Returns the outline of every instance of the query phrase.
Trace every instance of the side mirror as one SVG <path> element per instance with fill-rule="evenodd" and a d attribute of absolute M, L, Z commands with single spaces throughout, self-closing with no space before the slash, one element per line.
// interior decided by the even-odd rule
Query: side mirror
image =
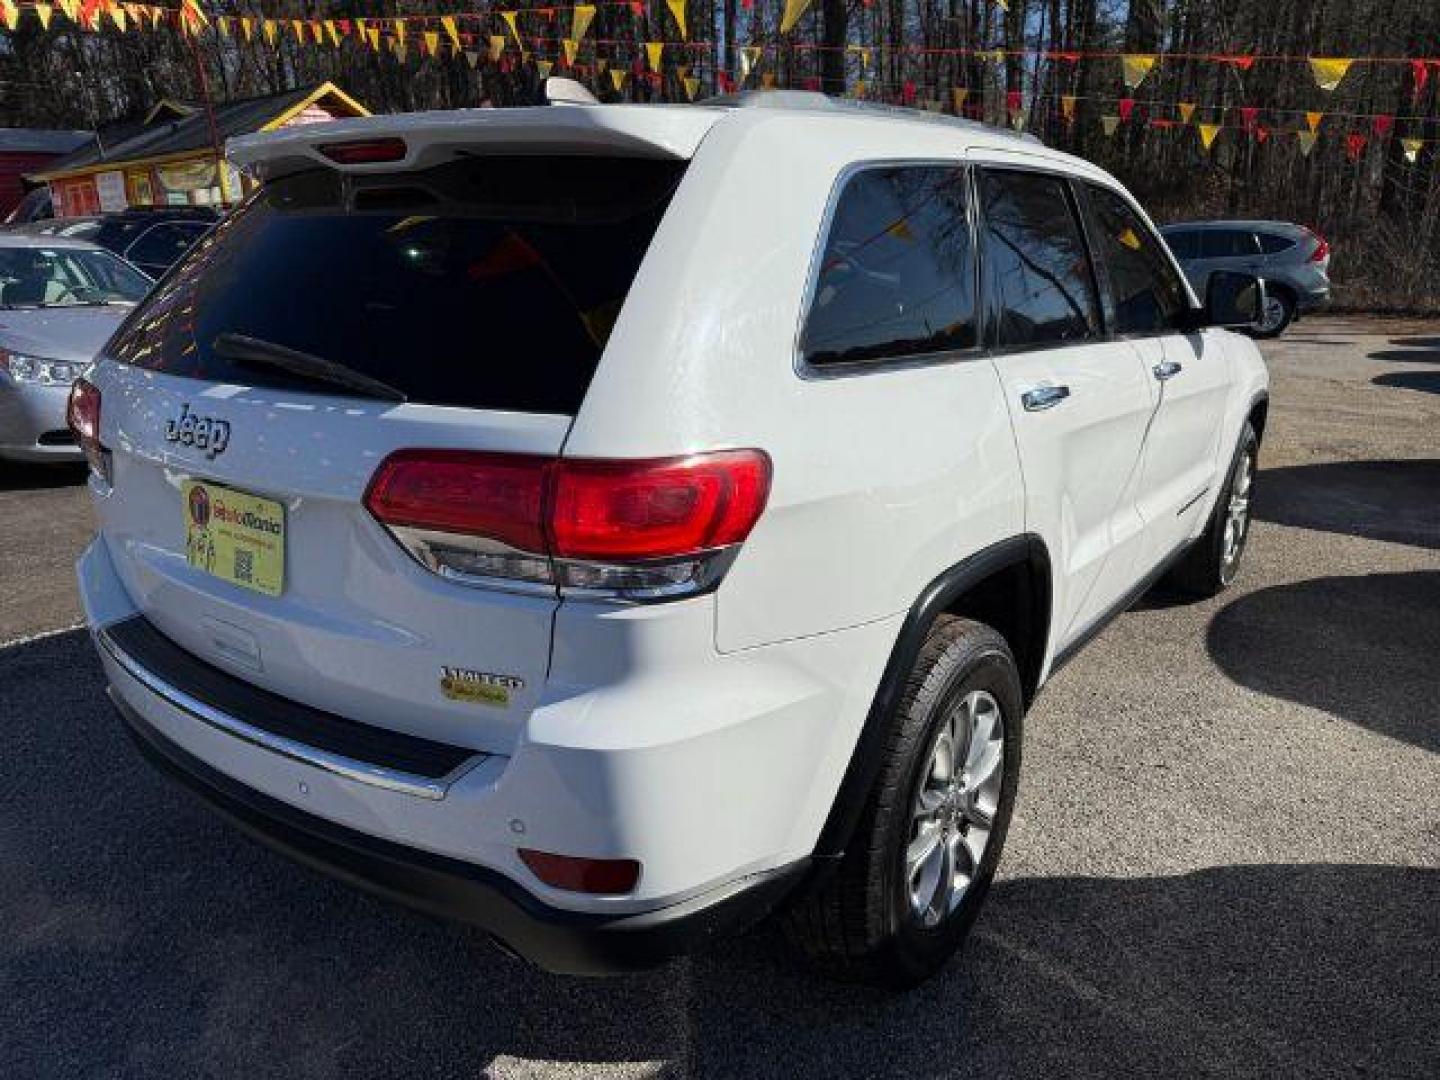
<path fill-rule="evenodd" d="M 1251 326 L 1260 318 L 1265 306 L 1266 292 L 1264 280 L 1251 274 L 1227 271 L 1215 271 L 1209 276 L 1205 300 L 1205 322 L 1209 325 L 1230 328 L 1243 328 Z"/>

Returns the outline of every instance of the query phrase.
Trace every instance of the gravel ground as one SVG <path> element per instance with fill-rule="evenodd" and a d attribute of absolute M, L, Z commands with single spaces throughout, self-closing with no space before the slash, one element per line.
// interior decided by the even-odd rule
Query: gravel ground
<path fill-rule="evenodd" d="M 642 978 L 572 981 L 535 973 L 471 935 L 352 892 L 248 843 L 139 762 L 107 710 L 97 662 L 80 631 L 70 567 L 90 524 L 75 478 L 8 472 L 0 481 L 0 643 L 0 710 L 8 737 L 0 774 L 0 1076 L 19 1077 L 196 1077 L 925 1076 L 1440 1076 L 1440 404 L 1440 325 L 1313 318 L 1266 350 L 1276 380 L 1254 531 L 1242 579 L 1222 599 L 1184 607 L 1151 600 L 1123 616 L 1049 686 L 1029 718 L 1023 787 L 1000 877 L 963 958 L 921 990 L 900 997 L 827 984 L 792 970 L 768 929 Z"/>

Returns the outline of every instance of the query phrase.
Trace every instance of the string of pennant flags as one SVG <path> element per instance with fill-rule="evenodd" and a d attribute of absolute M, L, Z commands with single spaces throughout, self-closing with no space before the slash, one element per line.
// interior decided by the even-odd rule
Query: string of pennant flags
<path fill-rule="evenodd" d="M 585 3 L 360 18 L 308 19 L 207 13 L 198 0 L 183 0 L 179 7 L 119 0 L 0 0 L 0 25 L 13 32 L 27 14 L 47 30 L 58 16 L 82 30 L 98 31 L 108 26 L 120 31 L 175 29 L 192 36 L 208 32 L 276 45 L 287 32 L 300 44 L 337 47 L 351 39 L 378 52 L 385 48 L 403 56 L 413 43 L 423 53 L 437 56 L 443 44 L 458 52 L 474 45 L 494 49 L 494 38 L 507 35 L 479 32 L 502 24 L 522 54 L 526 48 L 519 24 L 520 18 L 542 18 L 552 25 L 568 15 L 569 36 L 562 40 L 562 47 L 577 52 L 600 8 L 628 8 L 637 19 L 650 15 L 646 0 L 596 0 Z M 1316 86 L 1327 93 L 1336 90 L 1356 66 L 1408 65 L 1412 92 L 1418 98 L 1433 75 L 1440 75 L 1440 57 L 1341 57 L 1280 54 L 1202 52 L 1128 53 L 1118 51 L 987 47 L 941 47 L 902 43 L 893 45 L 828 45 L 789 37 L 784 41 L 743 47 L 752 62 L 770 52 L 814 53 L 840 50 L 863 57 L 867 65 L 873 55 L 955 57 L 999 64 L 1014 58 L 1074 64 L 1100 62 L 1114 64 L 1127 89 L 1135 90 L 1165 63 L 1204 62 L 1221 64 L 1243 74 L 1259 63 L 1302 63 L 1308 66 Z M 684 44 L 710 47 L 710 42 L 691 42 L 686 0 L 662 0 L 652 6 L 667 11 Z M 787 36 L 813 4 L 813 0 L 784 0 L 779 33 Z M 756 0 L 742 0 L 742 8 L 753 9 Z"/>

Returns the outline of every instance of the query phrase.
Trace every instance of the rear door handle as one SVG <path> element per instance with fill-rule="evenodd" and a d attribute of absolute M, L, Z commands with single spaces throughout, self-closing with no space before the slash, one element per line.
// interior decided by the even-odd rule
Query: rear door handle
<path fill-rule="evenodd" d="M 1062 403 L 1070 397 L 1070 390 L 1068 386 L 1062 385 L 1047 385 L 1028 390 L 1021 395 L 1022 405 L 1027 412 L 1043 411 L 1054 407 Z"/>
<path fill-rule="evenodd" d="M 1179 374 L 1183 369 L 1182 365 L 1178 362 L 1172 361 L 1164 361 L 1155 365 L 1152 369 L 1154 376 L 1157 380 L 1164 381 L 1168 380 Z"/>

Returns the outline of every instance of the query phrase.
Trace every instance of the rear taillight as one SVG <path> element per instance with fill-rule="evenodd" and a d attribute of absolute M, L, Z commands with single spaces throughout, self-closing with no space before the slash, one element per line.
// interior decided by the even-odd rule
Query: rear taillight
<path fill-rule="evenodd" d="M 100 442 L 101 392 L 97 387 L 83 377 L 74 382 L 71 388 L 67 406 L 67 424 L 85 455 L 93 471 L 108 484 L 111 480 L 111 461 L 109 452 Z"/>
<path fill-rule="evenodd" d="M 1331 248 L 1327 240 L 1318 234 L 1311 231 L 1312 236 L 1316 242 L 1316 247 L 1312 253 L 1308 256 L 1308 261 L 1313 262 L 1323 262 L 1331 255 Z"/>
<path fill-rule="evenodd" d="M 658 600 L 703 591 L 717 584 L 764 508 L 769 488 L 769 457 L 757 450 L 727 451 L 664 459 L 599 461 L 443 450 L 401 450 L 384 460 L 364 496 L 367 509 L 424 565 L 442 575 L 475 584 L 557 587 L 566 592 L 636 600 Z"/>
<path fill-rule="evenodd" d="M 324 156 L 340 164 L 369 164 L 401 161 L 406 155 L 406 143 L 400 138 L 388 137 L 320 145 L 318 149 Z"/>

